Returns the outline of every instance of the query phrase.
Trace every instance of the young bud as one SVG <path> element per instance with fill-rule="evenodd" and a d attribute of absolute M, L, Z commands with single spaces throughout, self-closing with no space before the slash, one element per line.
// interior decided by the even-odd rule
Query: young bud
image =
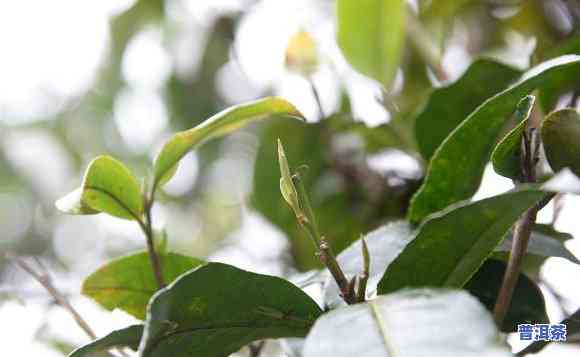
<path fill-rule="evenodd" d="M 296 189 L 292 180 L 291 174 L 289 166 L 284 150 L 283 146 L 280 140 L 278 138 L 278 154 L 281 177 L 280 180 L 280 190 L 283 196 L 286 201 L 290 206 L 295 213 L 296 217 L 300 217 L 304 216 L 300 207 L 298 196 Z"/>

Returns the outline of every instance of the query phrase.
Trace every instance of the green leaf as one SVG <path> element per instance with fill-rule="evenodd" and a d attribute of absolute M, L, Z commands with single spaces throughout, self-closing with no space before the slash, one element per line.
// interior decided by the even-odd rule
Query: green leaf
<path fill-rule="evenodd" d="M 76 215 L 89 215 L 96 214 L 100 213 L 100 212 L 89 207 L 82 201 L 82 188 L 79 188 L 58 199 L 55 203 L 56 208 L 62 212 L 67 214 Z"/>
<path fill-rule="evenodd" d="M 476 298 L 463 291 L 421 289 L 404 291 L 379 297 L 370 301 L 330 311 L 317 320 L 306 340 L 302 356 L 307 357 L 318 357 L 322 356 L 345 357 L 359 356 L 370 357 L 419 357 L 428 356 L 469 357 L 482 356 L 505 357 L 512 356 L 506 344 L 501 342 L 500 336 L 490 315 Z"/>
<path fill-rule="evenodd" d="M 541 131 L 541 135 L 547 159 L 554 171 L 558 171 L 568 167 L 575 175 L 580 175 L 580 112 L 570 108 L 556 111 L 548 115 L 542 123 Z"/>
<path fill-rule="evenodd" d="M 344 0 L 337 0 L 337 17 L 338 27 L 337 38 L 338 44 L 345 58 L 358 71 L 378 81 L 388 88 L 394 78 L 398 68 L 405 37 L 405 24 L 406 2 L 402 0 L 366 0 L 362 1 Z"/>
<path fill-rule="evenodd" d="M 225 135 L 239 129 L 249 123 L 256 121 L 275 115 L 281 115 L 303 119 L 303 115 L 290 103 L 283 99 L 276 97 L 268 97 L 258 100 L 231 107 L 214 115 L 199 125 L 191 129 L 177 133 L 166 142 L 155 160 L 154 167 L 154 188 L 158 185 L 162 185 L 172 177 L 179 161 L 186 153 L 202 143 L 206 140 Z"/>
<path fill-rule="evenodd" d="M 538 286 L 531 280 L 523 274 L 519 274 L 517 282 L 509 308 L 501 329 L 504 332 L 513 332 L 517 331 L 517 325 L 526 323 L 530 324 L 549 323 L 544 298 Z M 488 259 L 465 286 L 466 290 L 479 299 L 481 303 L 485 305 L 489 312 L 493 311 L 503 280 L 506 268 L 506 264 L 500 261 L 493 259 Z"/>
<path fill-rule="evenodd" d="M 558 81 L 555 81 L 553 85 L 544 86 L 540 92 L 540 102 L 545 113 L 554 110 L 561 96 L 567 92 L 580 89 L 577 79 L 580 75 L 580 68 L 573 73 L 569 73 L 560 77 Z M 580 36 L 572 36 L 570 39 L 566 40 L 549 50 L 546 57 L 551 58 L 569 54 L 573 54 L 580 55 Z"/>
<path fill-rule="evenodd" d="M 531 238 L 528 244 L 526 255 L 523 257 L 521 271 L 534 280 L 539 280 L 540 276 L 540 269 L 548 258 L 555 257 L 566 259 L 571 262 L 580 265 L 580 261 L 566 248 L 564 242 L 574 237 L 570 234 L 557 231 L 550 225 L 542 224 L 535 224 L 532 229 Z M 492 257 L 501 261 L 508 262 L 512 244 L 512 234 L 510 233 L 497 248 Z"/>
<path fill-rule="evenodd" d="M 521 75 L 521 71 L 490 59 L 481 58 L 472 63 L 462 77 L 450 85 L 434 90 L 430 96 L 428 102 L 417 117 L 415 124 L 415 134 L 420 153 L 426 160 L 430 159 L 435 151 L 449 134 L 479 105 L 488 98 L 504 89 Z"/>
<path fill-rule="evenodd" d="M 375 291 L 378 283 L 387 267 L 401 252 L 412 239 L 414 237 L 412 227 L 407 222 L 401 221 L 397 221 L 383 226 L 365 235 L 365 239 L 370 255 L 370 265 L 369 278 L 367 284 L 367 291 L 371 292 Z M 350 278 L 362 272 L 364 264 L 363 257 L 361 253 L 361 245 L 362 241 L 360 238 L 343 251 L 337 256 L 337 260 L 344 273 Z M 325 304 L 332 307 L 343 304 L 344 301 L 339 296 L 340 292 L 336 283 L 326 270 L 327 279 L 324 288 Z"/>
<path fill-rule="evenodd" d="M 410 205 L 409 218 L 414 223 L 419 222 L 431 213 L 441 210 L 453 203 L 469 198 L 475 193 L 480 183 L 485 166 L 489 159 L 497 138 L 509 116 L 514 110 L 519 101 L 533 90 L 551 83 L 557 80 L 563 75 L 574 72 L 580 68 L 580 56 L 569 55 L 560 57 L 542 64 L 525 73 L 518 83 L 487 100 L 474 111 L 450 134 L 436 151 L 431 159 L 423 185 L 415 195 Z"/>
<path fill-rule="evenodd" d="M 102 155 L 94 159 L 89 165 L 86 171 L 82 186 L 82 202 L 91 208 L 120 218 L 129 219 L 139 219 L 143 211 L 143 203 L 140 185 L 138 181 L 126 167 L 119 161 L 107 155 Z"/>
<path fill-rule="evenodd" d="M 510 192 L 479 201 L 459 204 L 430 216 L 419 228 L 415 237 L 387 269 L 379 284 L 378 290 L 382 295 L 405 287 L 420 287 L 424 286 L 443 287 L 462 287 L 478 269 L 498 245 L 514 223 L 526 210 L 544 198 L 546 193 L 536 190 L 526 189 Z"/>
<path fill-rule="evenodd" d="M 521 172 L 521 155 L 522 139 L 528 124 L 528 120 L 535 101 L 535 96 L 526 96 L 518 105 L 514 116 L 517 124 L 499 143 L 495 148 L 492 154 L 492 161 L 494 169 L 498 174 L 508 178 L 520 180 Z"/>
<path fill-rule="evenodd" d="M 118 308 L 141 320 L 145 319 L 147 305 L 150 299 L 158 289 L 147 251 L 137 253 L 118 258 L 104 265 L 86 278 L 83 283 L 82 290 L 83 294 L 93 299 L 106 309 L 111 310 Z M 171 282 L 184 273 L 204 263 L 198 259 L 174 253 L 168 253 L 160 255 L 163 278 L 167 282 Z"/>
<path fill-rule="evenodd" d="M 143 325 L 133 325 L 126 328 L 114 331 L 107 335 L 81 347 L 72 352 L 68 357 L 92 357 L 95 353 L 117 347 L 129 347 L 134 350 L 137 350 L 143 331 Z"/>
<path fill-rule="evenodd" d="M 302 216 L 302 210 L 299 203 L 298 194 L 294 185 L 291 172 L 289 166 L 281 141 L 278 138 L 278 160 L 280 168 L 280 190 L 284 198 L 288 204 L 292 209 L 297 217 Z"/>
<path fill-rule="evenodd" d="M 570 234 L 559 232 L 555 230 L 550 226 L 546 225 L 536 224 L 532 229 L 531 237 L 528 244 L 527 250 L 527 254 L 532 254 L 541 257 L 557 257 L 566 259 L 576 264 L 580 264 L 580 261 L 565 247 L 564 242 L 572 237 Z M 495 251 L 502 252 L 510 252 L 513 239 L 513 234 L 509 233 L 507 236 L 498 247 Z"/>
<path fill-rule="evenodd" d="M 302 337 L 306 335 L 314 321 L 322 313 L 316 303 L 301 290 L 289 282 L 280 278 L 252 273 L 222 263 L 208 263 L 191 272 L 185 274 L 153 297 L 149 305 L 145 333 L 140 346 L 140 356 L 147 357 L 188 357 L 192 356 L 221 357 L 229 355 L 252 341 L 270 338 L 291 337 Z"/>
<path fill-rule="evenodd" d="M 468 4 L 472 0 L 439 0 L 435 2 L 430 2 L 426 1 L 421 3 L 421 15 L 428 18 L 432 17 L 445 18 L 453 17 L 461 8 Z"/>

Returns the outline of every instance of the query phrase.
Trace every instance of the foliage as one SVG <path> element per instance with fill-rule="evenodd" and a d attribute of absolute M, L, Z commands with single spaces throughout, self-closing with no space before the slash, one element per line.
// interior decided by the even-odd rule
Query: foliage
<path fill-rule="evenodd" d="M 143 232 L 146 249 L 111 260 L 84 279 L 81 292 L 107 310 L 121 309 L 143 322 L 111 333 L 71 352 L 70 357 L 81 357 L 115 348 L 131 348 L 144 357 L 224 357 L 262 340 L 300 338 L 300 356 L 511 356 L 504 332 L 515 332 L 519 323 L 548 323 L 544 297 L 539 287 L 538 269 L 547 258 L 560 257 L 575 265 L 580 261 L 563 245 L 571 236 L 536 222 L 537 213 L 563 193 L 580 193 L 580 114 L 574 105 L 562 105 L 570 95 L 576 99 L 580 60 L 578 39 L 547 49 L 548 35 L 542 36 L 532 68 L 516 68 L 488 54 L 478 55 L 456 79 L 448 76 L 436 42 L 448 18 L 480 5 L 465 1 L 420 2 L 416 11 L 400 0 L 336 0 L 336 44 L 353 71 L 370 78 L 382 94 L 376 101 L 391 115 L 389 121 L 373 128 L 357 120 L 346 96 L 337 112 L 326 113 L 313 78 L 324 61 L 317 56 L 316 39 L 303 30 L 293 37 L 286 52 L 286 66 L 310 85 L 321 119 L 311 121 L 288 100 L 273 95 L 217 110 L 214 105 L 196 105 L 196 119 L 180 126 L 190 127 L 168 137 L 151 163 L 142 160 L 134 169 L 110 155 L 101 155 L 89 162 L 79 187 L 55 202 L 59 212 L 80 216 L 102 214 L 129 221 Z M 217 157 L 215 146 L 202 144 L 243 130 L 258 137 L 248 205 L 285 234 L 292 259 L 282 277 L 259 274 L 203 257 L 194 257 L 158 241 L 161 234 L 153 211 L 157 204 L 172 200 L 165 190 L 187 154 L 193 151 L 200 156 L 200 171 L 207 172 Z M 164 16 L 162 2 L 138 1 L 112 23 L 123 32 L 130 32 Z M 513 189 L 481 200 L 473 200 L 487 166 L 513 182 Z M 209 88 L 210 84 L 183 83 L 172 77 L 172 100 L 179 107 L 188 107 L 188 90 Z M 403 155 L 421 168 L 412 174 L 395 169 L 379 169 L 371 162 L 390 163 L 391 155 Z M 209 219 L 204 229 L 215 229 L 220 239 L 227 235 L 215 227 L 226 213 L 206 204 Z M 119 71 L 121 54 L 128 38 L 113 38 L 113 72 Z M 291 272 L 312 270 L 312 279 L 302 284 Z M 537 10 L 526 8 L 509 20 L 518 23 L 518 16 L 532 16 Z M 220 196 L 202 184 L 194 194 Z M 323 296 L 319 302 L 306 286 L 316 284 Z M 242 179 L 233 174 L 224 181 L 230 186 Z M 219 57 L 228 51 L 210 41 Z M 219 30 L 229 34 L 231 23 Z"/>

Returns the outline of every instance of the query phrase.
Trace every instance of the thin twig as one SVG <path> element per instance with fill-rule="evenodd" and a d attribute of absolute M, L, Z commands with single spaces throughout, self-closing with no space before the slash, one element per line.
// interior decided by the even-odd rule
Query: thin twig
<path fill-rule="evenodd" d="M 515 287 L 516 286 L 522 261 L 526 253 L 528 244 L 531 234 L 532 227 L 535 223 L 537 214 L 541 206 L 544 202 L 529 208 L 517 222 L 514 231 L 514 237 L 507 267 L 494 309 L 494 316 L 497 326 L 501 327 L 510 305 Z M 521 167 L 522 181 L 526 183 L 532 183 L 536 182 L 536 177 L 535 168 L 537 160 L 537 152 L 536 145 L 539 145 L 538 141 L 533 139 L 533 135 L 538 133 L 531 131 L 524 131 L 522 143 Z"/>
<path fill-rule="evenodd" d="M 154 241 L 154 237 L 152 225 L 152 216 L 151 214 L 155 191 L 153 189 L 150 196 L 146 201 L 145 206 L 145 221 L 138 219 L 138 223 L 143 232 L 146 237 L 147 248 L 148 250 L 148 254 L 157 284 L 159 289 L 165 288 L 165 283 L 163 277 L 161 264 L 160 260 L 159 255 L 156 251 Z"/>
<path fill-rule="evenodd" d="M 327 267 L 341 291 L 341 296 L 347 304 L 351 304 L 356 303 L 356 296 L 352 287 L 341 268 L 334 254 L 330 245 L 325 238 L 320 233 L 310 202 L 308 195 L 301 179 L 300 175 L 297 173 L 292 176 L 292 180 L 297 192 L 299 202 L 304 214 L 297 217 L 298 223 L 312 239 L 317 250 L 317 254 L 321 262 Z"/>
<path fill-rule="evenodd" d="M 97 336 L 89 325 L 69 302 L 65 295 L 58 290 L 54 285 L 51 277 L 47 270 L 40 260 L 35 257 L 35 260 L 42 271 L 41 273 L 32 268 L 25 260 L 11 253 L 3 253 L 7 258 L 12 261 L 33 278 L 47 291 L 56 302 L 60 306 L 66 310 L 72 316 L 76 323 L 85 333 L 91 340 L 97 339 Z M 126 353 L 120 349 L 116 349 L 117 353 L 124 357 L 129 357 Z M 109 353 L 107 353 L 108 356 L 113 356 Z"/>
<path fill-rule="evenodd" d="M 321 98 L 317 88 L 316 87 L 312 77 L 308 77 L 307 80 L 309 84 L 314 98 L 317 105 L 319 116 L 322 120 L 325 116 L 324 110 L 322 104 Z"/>
<path fill-rule="evenodd" d="M 57 303 L 71 314 L 77 324 L 92 340 L 97 339 L 95 334 L 88 324 L 72 306 L 64 295 L 54 287 L 51 277 L 48 273 L 40 273 L 36 271 L 25 261 L 19 257 L 6 252 L 6 256 L 16 264 L 23 270 L 25 271 L 44 287 L 47 292 L 52 296 Z"/>

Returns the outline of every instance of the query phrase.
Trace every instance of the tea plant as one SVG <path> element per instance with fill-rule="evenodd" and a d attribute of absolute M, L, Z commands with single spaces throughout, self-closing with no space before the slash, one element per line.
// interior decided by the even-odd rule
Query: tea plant
<path fill-rule="evenodd" d="M 309 124 L 292 104 L 279 97 L 269 97 L 228 108 L 193 128 L 171 136 L 156 157 L 146 178 L 137 178 L 123 163 L 108 155 L 99 156 L 89 163 L 80 187 L 55 203 L 65 213 L 80 215 L 106 214 L 135 222 L 142 230 L 147 250 L 120 257 L 102 266 L 83 281 L 82 292 L 108 310 L 122 309 L 143 323 L 113 332 L 74 351 L 70 357 L 81 357 L 113 348 L 132 348 L 141 356 L 210 357 L 227 356 L 252 343 L 268 339 L 301 338 L 299 356 L 512 356 L 503 333 L 516 331 L 518 323 L 548 323 L 544 301 L 533 274 L 547 257 L 556 256 L 580 263 L 562 244 L 569 237 L 536 222 L 537 213 L 561 193 L 580 193 L 580 115 L 575 106 L 557 105 L 559 97 L 578 90 L 580 56 L 556 51 L 525 72 L 488 58 L 476 59 L 459 79 L 431 91 L 423 108 L 410 115 L 415 123 L 412 140 L 405 136 L 401 117 L 375 129 L 344 120 L 337 114 Z M 298 262 L 304 267 L 323 266 L 314 273 L 314 279 L 323 282 L 323 301 L 318 303 L 290 280 L 249 272 L 227 264 L 211 262 L 169 251 L 162 233 L 154 230 L 152 211 L 158 193 L 171 178 L 184 155 L 208 140 L 224 136 L 248 124 L 268 119 L 272 121 L 266 128 L 256 164 L 254 207 L 287 233 L 297 250 L 308 251 L 313 247 L 316 261 Z M 337 1 L 337 42 L 346 60 L 358 71 L 390 89 L 400 63 L 406 36 L 441 82 L 447 77 L 425 38 L 425 31 L 403 1 Z M 360 208 L 372 204 L 371 216 L 352 211 L 353 200 L 320 201 L 312 199 L 316 181 L 329 164 L 323 153 L 328 135 L 355 134 L 382 142 L 378 147 L 397 147 L 421 157 L 427 167 L 421 182 L 406 181 L 413 199 L 357 191 Z M 513 190 L 481 200 L 472 201 L 488 163 L 499 174 L 513 181 Z M 292 67 L 308 79 L 317 60 L 308 49 L 309 39 L 300 34 L 300 41 L 289 54 Z M 396 217 L 399 211 L 406 212 L 406 218 L 393 220 L 370 232 L 363 231 L 385 216 Z M 577 312 L 567 320 L 568 334 L 578 333 Z M 548 342 L 537 342 L 519 354 L 540 350 Z M 328 219 L 328 211 L 344 214 Z"/>

